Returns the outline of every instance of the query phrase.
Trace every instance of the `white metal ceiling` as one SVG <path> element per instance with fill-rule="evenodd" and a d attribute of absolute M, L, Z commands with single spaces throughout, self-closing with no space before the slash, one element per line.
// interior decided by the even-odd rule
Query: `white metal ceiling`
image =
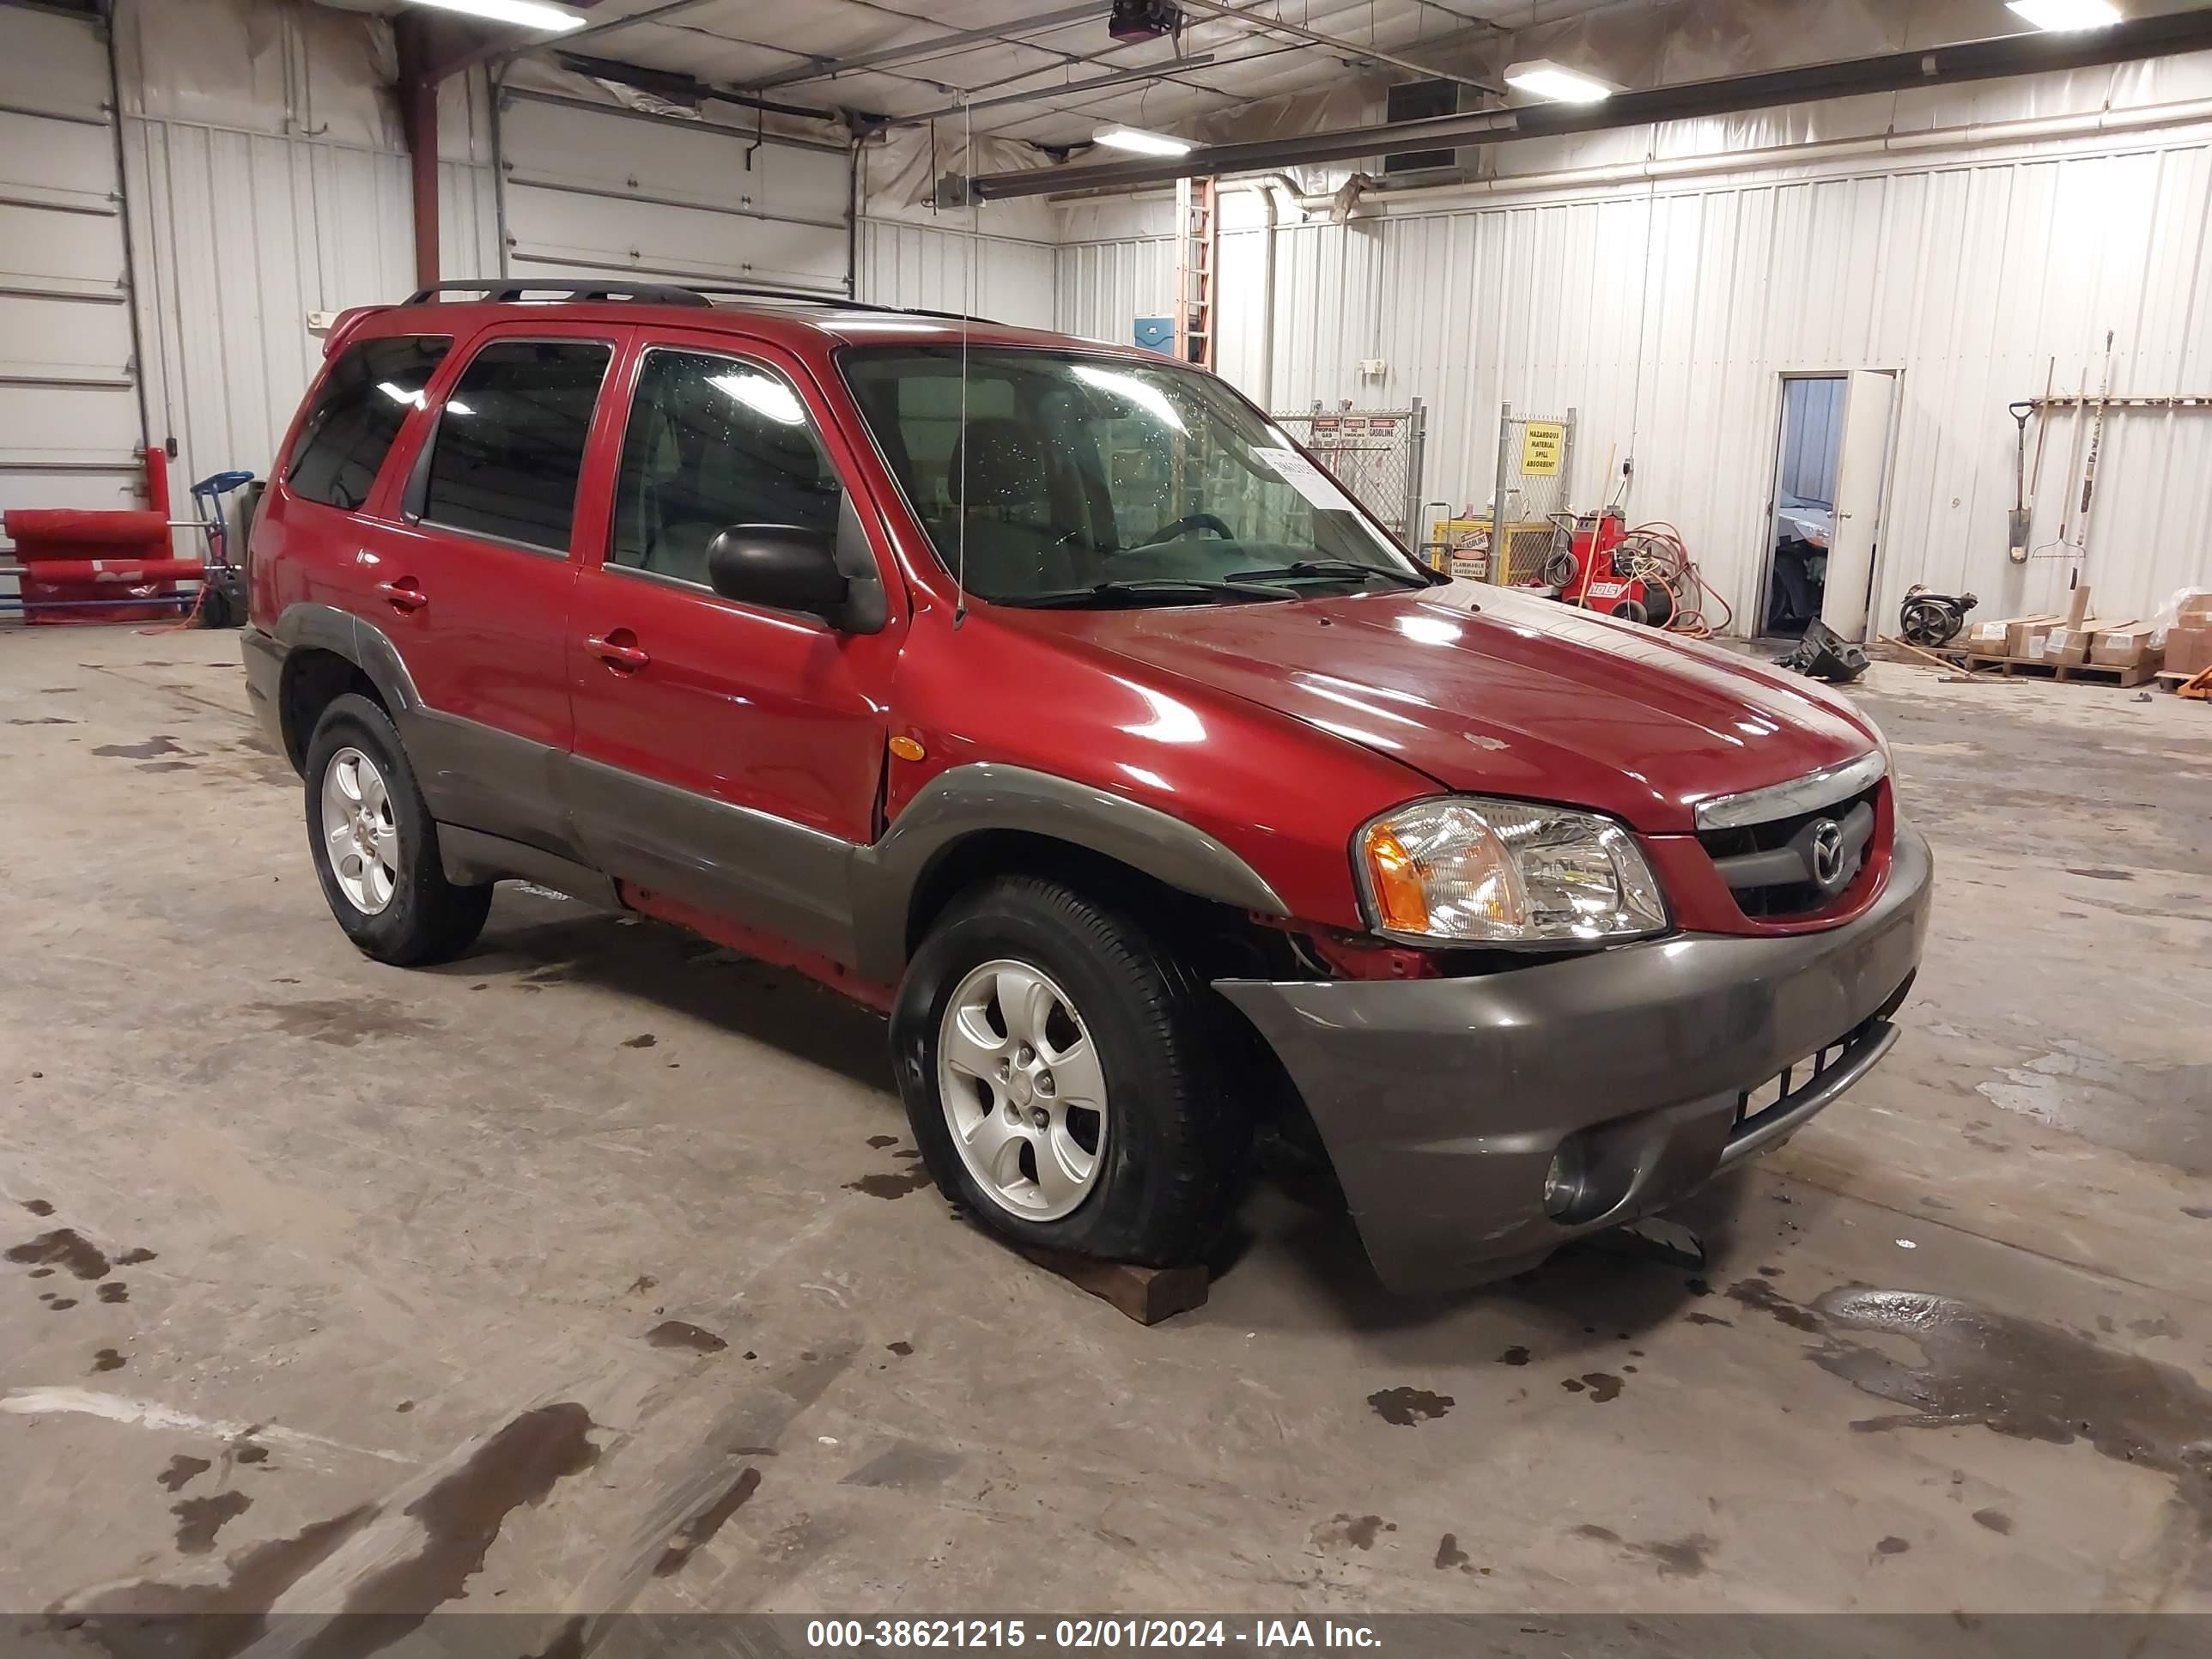
<path fill-rule="evenodd" d="M 1170 65 L 1178 55 L 1170 40 L 1123 46 L 1108 35 L 1106 0 L 1081 19 L 1041 29 L 1036 23 L 1075 9 L 1068 0 L 696 0 L 672 11 L 668 0 L 600 0 L 574 50 L 646 67 L 678 70 L 723 85 L 780 82 L 770 95 L 796 103 L 845 106 L 906 117 L 1024 92 L 1040 96 L 968 112 L 975 132 L 1055 144 L 1085 141 L 1103 121 L 1170 128 L 1285 93 L 1325 87 L 1362 63 L 1354 53 L 1311 44 L 1267 27 L 1276 19 L 1358 46 L 1453 68 L 1488 35 L 1577 16 L 1620 0 L 1231 0 L 1250 18 L 1206 17 L 1193 8 L 1181 40 L 1182 55 L 1213 60 L 1168 78 L 1060 93 L 1052 89 L 1124 71 Z M 824 64 L 979 29 L 985 37 L 883 66 L 830 74 Z M 653 13 L 662 16 L 603 30 L 614 19 Z"/>

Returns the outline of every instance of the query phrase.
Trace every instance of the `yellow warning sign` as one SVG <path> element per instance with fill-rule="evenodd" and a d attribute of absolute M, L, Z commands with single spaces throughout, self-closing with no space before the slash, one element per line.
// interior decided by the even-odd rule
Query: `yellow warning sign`
<path fill-rule="evenodd" d="M 1560 476 L 1566 428 L 1563 423 L 1532 422 L 1525 424 L 1522 453 L 1521 471 L 1524 477 L 1554 477 Z"/>

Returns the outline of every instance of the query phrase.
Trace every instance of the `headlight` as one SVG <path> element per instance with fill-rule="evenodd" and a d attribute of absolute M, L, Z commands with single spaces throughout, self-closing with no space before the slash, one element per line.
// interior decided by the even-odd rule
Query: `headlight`
<path fill-rule="evenodd" d="M 1666 908 L 1656 882 L 1629 831 L 1612 818 L 1569 809 L 1475 797 L 1458 797 L 1416 802 L 1380 817 L 1361 830 L 1353 849 L 1370 921 L 1380 934 L 1412 942 L 1513 945 L 1595 942 L 1644 936 L 1666 928 Z"/>

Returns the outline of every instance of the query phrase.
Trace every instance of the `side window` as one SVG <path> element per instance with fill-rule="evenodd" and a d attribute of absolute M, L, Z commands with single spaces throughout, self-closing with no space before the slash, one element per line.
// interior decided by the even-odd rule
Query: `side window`
<path fill-rule="evenodd" d="M 442 526 L 567 554 L 586 441 L 612 349 L 605 343 L 495 341 L 477 353 L 444 404 L 428 465 L 421 517 Z"/>
<path fill-rule="evenodd" d="M 663 348 L 648 350 L 643 361 L 623 444 L 610 562 L 706 586 L 706 550 L 719 532 L 738 524 L 787 524 L 835 533 L 842 485 L 815 436 L 803 403 L 787 379 L 770 369 L 708 353 Z"/>
<path fill-rule="evenodd" d="M 453 343 L 447 337 L 406 336 L 361 341 L 343 351 L 323 381 L 295 445 L 285 480 L 300 496 L 352 511 L 362 506 L 408 412 L 422 404 L 423 390 Z"/>

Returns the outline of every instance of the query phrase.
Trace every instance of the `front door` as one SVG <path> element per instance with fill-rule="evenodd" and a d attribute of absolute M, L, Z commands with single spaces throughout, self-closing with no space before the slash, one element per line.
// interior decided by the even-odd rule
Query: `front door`
<path fill-rule="evenodd" d="M 574 857 L 577 849 L 559 793 L 559 772 L 574 733 L 566 658 L 575 571 L 571 541 L 592 507 L 581 486 L 601 392 L 621 343 L 618 332 L 511 324 L 478 337 L 457 371 L 441 375 L 426 434 L 410 465 L 398 515 L 365 532 L 361 558 L 370 614 L 396 647 L 423 706 L 409 722 L 408 749 L 427 799 L 439 818 Z"/>
<path fill-rule="evenodd" d="M 739 523 L 796 525 L 843 537 L 852 554 L 888 574 L 879 521 L 845 485 L 856 473 L 843 436 L 823 416 L 803 367 L 765 345 L 735 351 L 725 336 L 644 344 L 625 368 L 632 389 L 607 532 L 579 567 L 569 657 L 576 730 L 568 790 L 592 861 L 611 873 L 845 962 L 852 951 L 845 883 L 851 848 L 872 840 L 885 752 L 888 692 L 905 621 L 903 586 L 891 580 L 890 623 L 875 634 L 843 634 L 820 620 L 720 599 L 707 583 L 707 547 L 720 532 Z"/>

